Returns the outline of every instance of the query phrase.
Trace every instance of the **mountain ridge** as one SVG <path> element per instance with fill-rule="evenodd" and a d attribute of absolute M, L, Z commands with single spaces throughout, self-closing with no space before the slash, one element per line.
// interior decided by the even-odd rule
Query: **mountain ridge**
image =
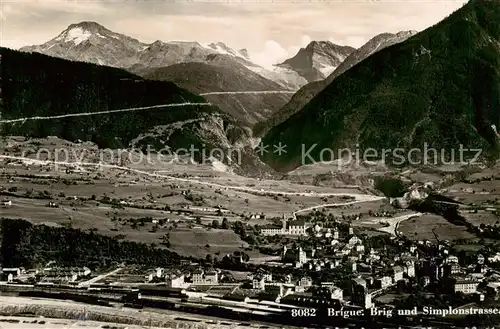
<path fill-rule="evenodd" d="M 266 121 L 260 123 L 254 127 L 254 134 L 260 136 L 268 132 L 271 128 L 283 122 L 306 105 L 309 101 L 329 84 L 333 82 L 336 78 L 350 68 L 376 52 L 405 40 L 415 34 L 417 31 L 401 31 L 395 34 L 389 33 L 382 33 L 372 38 L 361 47 L 351 52 L 343 62 L 338 65 L 332 73 L 322 80 L 311 82 L 301 87 L 284 106 L 277 111 Z"/>
<path fill-rule="evenodd" d="M 276 72 L 270 71 L 252 62 L 247 50 L 243 49 L 237 51 L 220 42 L 215 42 L 204 44 L 194 41 L 173 41 L 165 42 L 158 40 L 149 44 L 141 42 L 126 35 L 114 32 L 96 22 L 84 21 L 79 23 L 71 24 L 57 36 L 44 44 L 22 47 L 19 51 L 30 52 L 38 52 L 47 55 L 77 61 L 82 61 L 107 66 L 136 70 L 147 67 L 162 67 L 185 62 L 205 62 L 207 56 L 217 54 L 230 55 L 234 61 L 244 65 L 249 69 L 265 78 L 273 81 L 288 89 L 298 89 L 307 82 L 294 71 L 283 69 Z"/>
<path fill-rule="evenodd" d="M 296 55 L 277 65 L 278 67 L 287 68 L 295 71 L 309 82 L 320 80 L 325 78 L 338 66 L 344 61 L 347 56 L 355 50 L 355 48 L 348 46 L 340 46 L 328 41 L 311 41 L 309 44 L 299 50 Z"/>
<path fill-rule="evenodd" d="M 280 142 L 287 145 L 287 153 L 281 156 L 266 153 L 261 158 L 276 169 L 286 171 L 304 164 L 304 160 L 311 162 L 319 161 L 321 149 L 338 150 L 344 147 L 354 149 L 357 145 L 362 151 L 372 147 L 377 150 L 401 148 L 420 147 L 427 142 L 430 147 L 450 152 L 462 145 L 466 148 L 480 148 L 497 157 L 498 153 L 498 139 L 490 125 L 500 122 L 500 26 L 494 22 L 500 21 L 500 8 L 497 1 L 471 1 L 437 24 L 400 43 L 381 50 L 343 73 L 312 99 L 307 105 L 284 122 L 270 130 L 262 140 L 265 145 L 275 145 Z M 302 145 L 317 145 L 308 158 L 303 160 Z"/>
<path fill-rule="evenodd" d="M 137 73 L 147 79 L 171 81 L 185 89 L 198 94 L 214 92 L 264 91 L 274 90 L 279 91 L 285 91 L 284 87 L 253 72 L 243 65 L 228 59 L 226 55 L 213 55 L 209 63 L 181 63 L 159 68 L 145 69 Z M 251 128 L 256 123 L 266 119 L 273 113 L 285 104 L 291 98 L 291 94 L 274 94 L 270 95 L 262 94 L 240 94 L 236 97 L 230 94 L 222 94 L 220 95 L 207 95 L 203 97 L 213 104 L 217 104 L 219 108 L 239 121 L 243 126 Z"/>
<path fill-rule="evenodd" d="M 0 47 L 2 82 L 2 100 L 0 111 L 3 120 L 31 117 L 56 117 L 50 120 L 26 120 L 21 124 L 1 123 L 2 136 L 24 136 L 30 138 L 44 138 L 50 136 L 56 136 L 71 141 L 81 140 L 94 142 L 101 148 L 119 149 L 124 148 L 140 149 L 145 151 L 162 149 L 179 150 L 189 150 L 193 147 L 198 150 L 241 150 L 240 155 L 246 162 L 236 163 L 233 159 L 223 158 L 218 160 L 232 166 L 235 171 L 242 170 L 246 173 L 259 175 L 267 169 L 255 158 L 248 145 L 249 133 L 230 117 L 215 106 L 208 104 L 204 98 L 179 87 L 172 82 L 147 80 L 118 68 L 106 67 L 93 64 L 56 58 L 41 54 L 21 52 Z M 153 106 L 154 108 L 142 111 L 126 111 L 115 114 L 114 110 Z M 193 155 L 196 161 L 205 161 L 199 151 Z M 67 114 L 82 114 L 81 116 L 59 117 Z M 177 107 L 167 107 L 168 104 L 182 104 Z M 99 115 L 87 115 L 93 112 L 99 112 Z"/>

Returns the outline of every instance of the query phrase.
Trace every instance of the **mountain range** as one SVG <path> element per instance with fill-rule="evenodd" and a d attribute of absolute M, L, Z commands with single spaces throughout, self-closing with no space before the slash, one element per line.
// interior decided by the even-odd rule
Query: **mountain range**
<path fill-rule="evenodd" d="M 252 62 L 246 48 L 237 51 L 220 42 L 204 44 L 198 42 L 176 41 L 163 42 L 158 40 L 150 44 L 143 43 L 133 38 L 114 32 L 95 22 L 84 21 L 80 23 L 70 25 L 58 35 L 44 44 L 24 47 L 19 50 L 26 52 L 36 52 L 55 57 L 113 67 L 123 68 L 144 78 L 172 81 L 194 93 L 257 91 L 293 91 L 310 81 L 314 81 L 323 77 L 316 68 L 321 68 L 322 72 L 335 69 L 351 47 L 341 47 L 328 42 L 312 42 L 288 62 L 276 66 L 272 69 L 266 69 Z M 240 94 L 236 96 L 232 94 L 207 95 L 205 98 L 233 117 L 244 126 L 250 128 L 259 122 L 266 120 L 290 100 L 292 92 L 277 94 Z"/>
<path fill-rule="evenodd" d="M 292 69 L 277 67 L 271 71 L 251 62 L 247 49 L 234 50 L 221 42 L 202 44 L 198 42 L 182 41 L 173 41 L 165 42 L 158 40 L 150 44 L 144 43 L 122 34 L 114 32 L 95 22 L 85 21 L 70 25 L 58 35 L 44 44 L 24 47 L 19 50 L 23 51 L 43 53 L 47 55 L 71 60 L 88 62 L 96 64 L 127 69 L 135 71 L 145 68 L 164 67 L 175 64 L 190 62 L 206 62 L 207 56 L 217 54 L 227 55 L 234 61 L 244 65 L 252 71 L 278 83 L 288 89 L 296 89 L 308 82 Z"/>
<path fill-rule="evenodd" d="M 209 101 L 234 118 L 244 127 L 251 128 L 260 135 L 274 125 L 283 121 L 309 101 L 312 95 L 317 94 L 325 79 L 330 80 L 339 67 L 345 66 L 345 62 L 361 61 L 364 57 L 396 40 L 396 36 L 386 34 L 375 50 L 366 46 L 357 50 L 353 47 L 336 45 L 328 41 L 313 41 L 298 51 L 296 55 L 271 69 L 264 68 L 252 62 L 246 49 L 235 50 L 220 42 L 203 45 L 198 42 L 176 41 L 163 42 L 158 40 L 150 44 L 143 43 L 133 38 L 114 32 L 95 22 L 86 21 L 70 25 L 58 35 L 44 44 L 24 47 L 20 51 L 41 53 L 51 56 L 77 61 L 82 61 L 107 66 L 123 68 L 144 78 L 171 81 L 194 93 L 226 92 L 225 94 L 213 94 L 203 96 Z M 227 92 L 240 92 L 244 91 L 284 91 L 281 93 L 228 94 Z M 284 92 L 297 90 L 300 86 L 305 86 L 292 98 L 292 92 Z"/>
<path fill-rule="evenodd" d="M 9 136 L 25 136 L 35 138 L 55 136 L 72 141 L 82 140 L 95 142 L 100 148 L 130 148 L 147 150 L 148 145 L 152 151 L 169 147 L 172 153 L 179 149 L 190 149 L 192 145 L 199 150 L 204 149 L 208 153 L 212 149 L 224 150 L 245 149 L 249 135 L 235 120 L 201 97 L 179 87 L 172 82 L 147 80 L 121 69 L 65 60 L 36 53 L 29 53 L 0 48 L 2 81 L 2 93 L 3 101 L 1 105 L 2 120 L 37 117 L 51 117 L 50 120 L 35 119 L 2 124 L 2 134 Z M 224 158 L 219 160 L 225 163 L 232 163 L 232 159 Z M 199 152 L 193 156 L 199 161 L 202 154 Z M 249 156 L 244 155 L 249 162 L 252 158 L 251 147 Z"/>
<path fill-rule="evenodd" d="M 336 78 L 309 101 L 304 107 L 268 132 L 261 142 L 266 145 L 286 144 L 286 153 L 280 155 L 270 152 L 262 155 L 262 159 L 276 169 L 287 171 L 304 164 L 321 160 L 322 150 L 328 150 L 323 160 L 331 160 L 328 152 L 333 151 L 333 156 L 337 159 L 337 150 L 345 148 L 365 150 L 374 149 L 379 152 L 386 150 L 417 148 L 421 150 L 425 142 L 430 149 L 443 150 L 447 160 L 461 146 L 467 149 L 480 149 L 489 155 L 498 155 L 498 138 L 491 126 L 500 124 L 500 24 L 500 7 L 497 1 L 472 0 L 442 21 L 402 42 L 379 51 L 353 66 Z"/>
<path fill-rule="evenodd" d="M 261 166 L 261 160 L 278 171 L 289 171 L 301 165 L 324 159 L 321 149 L 336 150 L 344 148 L 385 150 L 421 148 L 424 143 L 429 147 L 446 150 L 447 154 L 461 146 L 486 150 L 485 154 L 497 156 L 499 151 L 497 127 L 500 123 L 500 25 L 499 5 L 494 1 L 471 0 L 459 10 L 423 32 L 406 31 L 377 35 L 359 49 L 336 45 L 326 41 L 314 41 L 299 50 L 296 55 L 270 69 L 255 64 L 245 49 L 235 50 L 220 42 L 207 44 L 179 41 L 144 43 L 124 35 L 113 32 L 94 22 L 75 23 L 45 44 L 22 48 L 20 52 L 3 49 L 2 76 L 4 84 L 9 79 L 3 90 L 2 118 L 63 115 L 67 113 L 92 112 L 117 108 L 179 103 L 211 103 L 203 106 L 192 105 L 119 115 L 110 113 L 104 116 L 74 117 L 51 121 L 31 121 L 18 125 L 5 125 L 3 132 L 37 137 L 55 135 L 69 139 L 91 140 L 103 147 L 142 147 L 146 145 L 180 147 L 192 144 L 227 149 L 233 147 L 245 150 L 244 154 L 252 165 Z M 286 153 L 264 152 L 258 160 L 252 148 L 260 139 L 264 145 L 286 145 Z M 311 150 L 306 158 L 303 150 Z M 394 161 L 394 154 L 385 159 Z"/>

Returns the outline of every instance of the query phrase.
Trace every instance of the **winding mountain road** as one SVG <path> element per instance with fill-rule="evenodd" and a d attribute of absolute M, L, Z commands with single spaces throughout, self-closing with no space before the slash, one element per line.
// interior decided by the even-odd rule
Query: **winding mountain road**
<path fill-rule="evenodd" d="M 329 206 L 338 206 L 363 202 L 375 201 L 384 199 L 384 197 L 366 194 L 350 193 L 328 193 L 306 192 L 297 192 L 279 191 L 259 189 L 255 189 L 247 187 L 237 186 L 231 186 L 191 179 L 158 174 L 122 166 L 99 163 L 77 162 L 54 161 L 44 160 L 39 160 L 30 158 L 5 155 L 0 155 L 0 159 L 6 159 L 30 162 L 42 165 L 61 165 L 73 167 L 80 167 L 84 166 L 99 167 L 122 170 L 147 176 L 194 184 L 216 188 L 230 189 L 236 191 L 252 193 L 260 195 L 281 195 L 298 196 L 311 197 L 346 196 L 354 198 L 358 200 L 339 204 L 324 204 L 300 210 L 298 212 L 306 211 Z"/>
<path fill-rule="evenodd" d="M 422 213 L 411 213 L 413 214 L 409 214 L 391 218 L 385 219 L 383 220 L 389 224 L 389 225 L 390 226 L 379 229 L 381 231 L 386 232 L 392 234 L 396 236 L 399 236 L 399 225 L 402 221 L 407 220 L 411 218 L 418 217 L 422 216 Z"/>
<path fill-rule="evenodd" d="M 267 194 L 289 196 L 320 197 L 339 196 L 346 196 L 354 198 L 358 200 L 345 203 L 329 204 L 323 204 L 299 210 L 293 213 L 295 214 L 320 208 L 347 205 L 363 202 L 367 202 L 380 200 L 385 198 L 377 196 L 364 194 L 350 193 L 327 193 L 305 192 L 296 192 L 265 190 L 239 186 L 229 186 L 220 184 L 201 181 L 193 179 L 182 178 L 143 171 L 122 166 L 112 165 L 100 163 L 92 163 L 76 161 L 71 162 L 40 160 L 23 157 L 0 155 L 0 158 L 14 160 L 27 161 L 44 165 L 62 165 L 76 167 L 88 166 L 109 168 L 127 171 L 147 176 L 183 182 L 207 186 L 215 188 L 220 188 L 262 195 Z M 203 103 L 195 103 L 187 102 L 185 103 L 165 104 L 159 105 L 93 112 L 74 113 L 52 116 L 40 117 L 42 116 L 20 118 L 14 119 L 0 120 L 0 123 L 9 123 L 24 122 L 30 120 L 48 120 L 84 116 L 100 115 L 105 114 L 135 111 L 166 107 L 197 106 L 212 106 L 212 104 L 207 102 Z M 206 95 L 239 94 L 279 94 L 281 93 L 294 94 L 294 91 L 241 91 L 237 92 L 212 92 L 199 94 L 202 96 Z"/>
<path fill-rule="evenodd" d="M 201 96 L 214 95 L 222 95 L 229 94 L 227 95 L 247 94 L 294 94 L 297 92 L 295 91 L 285 90 L 287 91 L 237 91 L 229 92 L 231 91 L 221 92 L 210 92 L 198 94 Z"/>
<path fill-rule="evenodd" d="M 14 119 L 4 120 L 0 120 L 0 123 L 10 123 L 23 122 L 33 120 L 48 120 L 66 118 L 73 117 L 98 115 L 124 112 L 139 111 L 158 108 L 169 107 L 199 106 L 212 106 L 212 104 L 207 102 L 199 103 L 184 102 L 186 103 L 179 103 L 158 105 L 142 107 L 130 108 L 113 110 L 103 111 L 90 112 L 76 113 L 71 113 L 62 115 L 41 117 L 40 116 L 20 118 Z"/>
<path fill-rule="evenodd" d="M 294 216 L 299 213 L 306 212 L 322 208 L 334 207 L 350 205 L 365 202 L 377 201 L 380 200 L 385 199 L 385 197 L 375 196 L 376 195 L 352 194 L 345 194 L 343 195 L 359 198 L 359 200 L 342 203 L 337 203 L 323 204 L 310 207 L 298 210 L 293 213 Z"/>

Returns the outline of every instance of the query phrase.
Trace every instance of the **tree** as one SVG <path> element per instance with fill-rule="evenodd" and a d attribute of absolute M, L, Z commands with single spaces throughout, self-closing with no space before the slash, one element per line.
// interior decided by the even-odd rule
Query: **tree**
<path fill-rule="evenodd" d="M 245 253 L 242 253 L 242 259 L 244 262 L 248 262 L 250 259 L 249 255 Z"/>
<path fill-rule="evenodd" d="M 214 219 L 212 222 L 212 228 L 217 229 L 219 228 L 219 221 L 218 221 Z"/>
<path fill-rule="evenodd" d="M 202 224 L 201 217 L 200 216 L 196 216 L 196 218 L 195 219 L 197 224 L 200 225 Z"/>
<path fill-rule="evenodd" d="M 229 229 L 229 226 L 228 219 L 224 217 L 222 221 L 222 223 L 221 228 L 224 229 Z"/>
<path fill-rule="evenodd" d="M 205 259 L 207 263 L 213 263 L 213 258 L 211 254 L 207 254 Z"/>
<path fill-rule="evenodd" d="M 255 234 L 250 234 L 246 237 L 245 241 L 251 245 L 253 245 L 257 243 L 257 240 L 255 236 L 253 235 Z"/>

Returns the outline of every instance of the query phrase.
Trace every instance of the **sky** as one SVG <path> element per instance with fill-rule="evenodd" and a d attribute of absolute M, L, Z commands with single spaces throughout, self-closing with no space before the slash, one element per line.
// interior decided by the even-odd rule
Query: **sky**
<path fill-rule="evenodd" d="M 143 42 L 164 41 L 175 41 L 222 42 L 234 49 L 247 49 L 253 61 L 265 66 L 277 63 L 295 55 L 300 48 L 305 46 L 312 40 L 327 40 L 340 45 L 359 47 L 375 35 L 386 32 L 394 33 L 404 30 L 414 30 L 421 31 L 443 19 L 464 4 L 464 0 L 402 0 L 398 1 L 380 0 L 281 0 L 144 0 L 140 1 L 128 0 L 0 0 L 0 45 L 15 49 L 28 45 L 41 44 L 55 37 L 71 24 L 83 21 L 94 21 L 113 31 L 133 37 Z"/>

